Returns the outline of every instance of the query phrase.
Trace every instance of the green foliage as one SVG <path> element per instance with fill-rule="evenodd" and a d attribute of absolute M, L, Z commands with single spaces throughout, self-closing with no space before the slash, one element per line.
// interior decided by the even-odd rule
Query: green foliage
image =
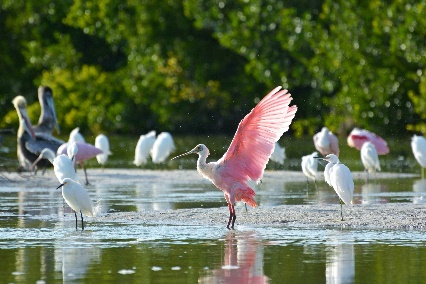
<path fill-rule="evenodd" d="M 14 127 L 17 119 L 10 101 L 18 94 L 26 95 L 32 120 L 36 121 L 39 111 L 36 95 L 37 85 L 46 84 L 53 88 L 61 128 L 65 133 L 78 125 L 82 130 L 97 133 L 105 130 L 118 133 L 129 132 L 137 134 L 153 129 L 185 133 L 232 133 L 241 118 L 271 89 L 277 85 L 290 89 L 298 109 L 292 129 L 297 136 L 314 133 L 324 125 L 343 135 L 356 126 L 369 129 L 382 135 L 394 136 L 413 131 L 425 133 L 426 94 L 425 79 L 426 48 L 424 42 L 426 29 L 425 0 L 411 1 L 393 0 L 385 3 L 381 1 L 360 2 L 355 0 L 293 1 L 277 2 L 273 0 L 239 1 L 209 0 L 162 1 L 108 0 L 93 1 L 71 0 L 56 2 L 41 0 L 37 1 L 3 1 L 0 7 L 0 32 L 3 39 L 1 45 L 0 71 L 3 75 L 0 79 L 0 127 Z"/>

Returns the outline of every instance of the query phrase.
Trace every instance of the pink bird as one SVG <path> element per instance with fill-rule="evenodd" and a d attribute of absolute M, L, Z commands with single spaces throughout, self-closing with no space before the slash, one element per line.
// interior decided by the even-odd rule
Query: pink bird
<path fill-rule="evenodd" d="M 338 144 L 338 139 L 327 127 L 323 127 L 321 131 L 321 132 L 316 133 L 313 137 L 314 145 L 317 150 L 317 151 L 321 153 L 321 155 L 325 156 L 329 154 L 334 154 L 338 157 L 340 152 Z"/>
<path fill-rule="evenodd" d="M 236 217 L 234 205 L 236 201 L 242 201 L 253 207 L 258 206 L 254 198 L 255 193 L 251 187 L 246 183 L 251 180 L 259 182 L 262 177 L 267 163 L 273 151 L 275 143 L 288 129 L 297 110 L 296 106 L 289 106 L 292 99 L 291 94 L 286 90 L 280 90 L 281 86 L 274 89 L 261 100 L 257 105 L 240 123 L 230 146 L 224 156 L 216 162 L 205 163 L 209 153 L 208 148 L 202 144 L 197 145 L 194 149 L 173 159 L 186 155 L 194 153 L 199 155 L 197 163 L 197 171 L 204 177 L 208 179 L 219 189 L 223 191 L 230 213 L 227 228 L 234 228 Z"/>
<path fill-rule="evenodd" d="M 356 128 L 354 128 L 349 135 L 347 139 L 347 142 L 349 146 L 358 149 L 356 150 L 361 150 L 363 144 L 368 141 L 372 142 L 376 148 L 378 154 L 380 155 L 384 155 L 389 153 L 389 149 L 385 140 L 373 133 L 367 130 Z"/>
<path fill-rule="evenodd" d="M 63 144 L 59 147 L 57 151 L 57 155 L 63 154 L 67 155 L 68 153 L 69 158 L 74 162 L 75 167 L 77 162 L 84 170 L 86 181 L 86 185 L 89 185 L 86 169 L 83 161 L 96 157 L 97 154 L 102 154 L 103 152 L 102 150 L 90 144 L 83 142 L 68 142 Z"/>

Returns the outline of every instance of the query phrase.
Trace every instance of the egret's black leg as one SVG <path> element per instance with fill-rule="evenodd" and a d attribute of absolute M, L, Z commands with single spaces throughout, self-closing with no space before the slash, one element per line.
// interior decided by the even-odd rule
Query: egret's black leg
<path fill-rule="evenodd" d="M 82 228 L 82 232 L 84 229 L 84 225 L 83 216 L 81 211 L 80 209 L 81 220 Z"/>
<path fill-rule="evenodd" d="M 86 167 L 85 168 L 84 163 L 82 166 L 84 171 L 86 182 L 85 186 L 86 185 L 90 185 L 90 183 L 89 183 L 87 174 Z"/>
<path fill-rule="evenodd" d="M 78 229 L 77 224 L 78 226 L 78 223 L 76 211 L 74 211 L 76 223 L 75 222 L 76 227 L 76 231 Z"/>
<path fill-rule="evenodd" d="M 342 201 L 343 200 L 339 199 L 340 203 L 341 215 L 341 221 L 344 221 L 343 217 L 342 208 Z"/>

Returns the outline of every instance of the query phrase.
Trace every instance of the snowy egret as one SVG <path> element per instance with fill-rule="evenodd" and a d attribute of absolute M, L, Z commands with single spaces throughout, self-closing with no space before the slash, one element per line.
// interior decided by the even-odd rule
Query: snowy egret
<path fill-rule="evenodd" d="M 79 127 L 75 127 L 70 133 L 68 142 L 81 142 L 85 143 L 85 140 L 81 133 L 79 131 Z"/>
<path fill-rule="evenodd" d="M 41 108 L 41 113 L 39 119 L 38 124 L 34 126 L 34 133 L 44 133 L 48 135 L 51 135 L 55 127 L 59 135 L 60 130 L 56 115 L 55 107 L 53 97 L 53 93 L 51 88 L 46 86 L 40 86 L 38 89 L 38 97 Z"/>
<path fill-rule="evenodd" d="M 271 155 L 270 159 L 282 165 L 284 164 L 284 161 L 286 157 L 285 152 L 285 148 L 280 146 L 278 142 L 275 142 L 275 144 L 273 152 Z"/>
<path fill-rule="evenodd" d="M 411 146 L 415 158 L 422 168 L 421 177 L 424 178 L 424 169 L 426 166 L 426 139 L 422 136 L 414 135 L 412 138 Z"/>
<path fill-rule="evenodd" d="M 146 163 L 147 163 L 147 158 L 149 157 L 150 153 L 151 150 L 156 140 L 156 133 L 155 131 L 151 131 L 145 135 L 141 135 L 137 143 L 135 151 L 135 158 L 133 162 L 136 166 L 140 166 Z"/>
<path fill-rule="evenodd" d="M 339 157 L 339 152 L 340 152 L 338 144 L 338 139 L 327 127 L 323 127 L 321 131 L 317 133 L 313 136 L 314 145 L 317 150 L 317 151 L 321 153 L 321 155 L 325 156 L 329 154 L 334 154 Z"/>
<path fill-rule="evenodd" d="M 104 152 L 101 154 L 96 155 L 96 158 L 99 164 L 104 165 L 106 164 L 108 157 L 108 156 L 112 154 L 110 151 L 110 147 L 108 137 L 103 134 L 99 134 L 95 139 L 95 147 L 102 150 Z"/>
<path fill-rule="evenodd" d="M 342 205 L 342 201 L 347 205 L 351 205 L 353 195 L 354 187 L 354 183 L 352 175 L 348 167 L 340 162 L 337 156 L 333 154 L 329 154 L 324 158 L 316 158 L 327 161 L 328 163 L 325 168 L 324 174 L 326 182 L 333 188 L 339 197 L 340 201 L 341 217 L 342 222 L 343 220 Z"/>
<path fill-rule="evenodd" d="M 63 144 L 58 148 L 57 153 L 58 155 L 63 154 L 67 154 L 70 159 L 75 163 L 78 163 L 83 169 L 85 176 L 86 181 L 86 185 L 90 185 L 89 184 L 86 168 L 83 161 L 96 157 L 97 154 L 102 154 L 102 150 L 97 148 L 90 144 L 83 142 L 68 142 Z"/>
<path fill-rule="evenodd" d="M 349 146 L 358 149 L 356 150 L 361 150 L 362 145 L 366 142 L 369 141 L 373 143 L 376 148 L 378 155 L 384 155 L 389 153 L 389 149 L 387 145 L 386 141 L 377 135 L 367 130 L 356 128 L 354 128 L 349 135 L 347 139 L 347 142 Z"/>
<path fill-rule="evenodd" d="M 17 111 L 20 125 L 17 134 L 18 145 L 17 146 L 17 153 L 20 164 L 23 169 L 27 170 L 38 157 L 44 148 L 48 148 L 55 152 L 64 141 L 55 138 L 50 135 L 41 133 L 35 134 L 28 116 L 26 108 L 26 99 L 22 96 L 18 96 L 14 98 L 13 103 Z M 46 160 L 42 160 L 37 166 L 45 167 L 51 164 Z"/>
<path fill-rule="evenodd" d="M 367 172 L 367 180 L 368 178 L 368 174 L 371 173 L 378 171 L 381 171 L 380 162 L 379 160 L 377 151 L 373 143 L 369 141 L 367 141 L 362 145 L 360 153 L 361 155 L 361 160 L 364 167 Z"/>
<path fill-rule="evenodd" d="M 246 183 L 250 180 L 258 181 L 262 178 L 264 170 L 273 150 L 276 141 L 288 130 L 297 110 L 296 106 L 289 106 L 292 99 L 291 94 L 286 90 L 280 90 L 281 86 L 274 89 L 264 97 L 250 113 L 246 115 L 240 123 L 230 146 L 224 156 L 216 162 L 205 163 L 209 153 L 208 148 L 202 144 L 197 145 L 194 149 L 173 159 L 190 154 L 198 154 L 197 169 L 200 174 L 205 178 L 210 180 L 216 187 L 223 191 L 230 213 L 227 228 L 234 228 L 236 217 L 234 205 L 236 201 L 242 201 L 253 207 L 258 206 L 254 198 L 255 193 L 251 187 Z"/>
<path fill-rule="evenodd" d="M 301 168 L 302 166 L 302 171 L 307 178 L 308 182 L 309 178 L 314 180 L 315 185 L 316 183 L 316 179 L 318 171 L 318 162 L 317 157 L 318 159 L 318 153 L 316 152 L 311 153 L 313 154 L 307 155 L 302 157 Z"/>
<path fill-rule="evenodd" d="M 173 152 L 175 149 L 175 145 L 172 137 L 170 133 L 166 132 L 163 132 L 159 134 L 152 147 L 151 152 L 152 161 L 155 163 L 161 163 L 165 161 L 172 151 Z"/>
<path fill-rule="evenodd" d="M 87 192 L 80 184 L 69 178 L 65 178 L 62 182 L 57 188 L 58 189 L 62 187 L 62 193 L 63 197 L 66 202 L 73 210 L 75 215 L 76 223 L 76 231 L 77 229 L 77 223 L 78 221 L 77 216 L 77 212 L 79 212 L 81 217 L 82 230 L 84 230 L 83 214 L 90 217 L 94 217 L 93 208 L 93 204 L 91 199 Z"/>

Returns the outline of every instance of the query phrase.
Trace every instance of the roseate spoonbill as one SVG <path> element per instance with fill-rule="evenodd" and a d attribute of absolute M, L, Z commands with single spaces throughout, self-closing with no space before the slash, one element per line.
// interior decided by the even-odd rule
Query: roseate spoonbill
<path fill-rule="evenodd" d="M 172 137 L 170 133 L 166 132 L 161 132 L 157 137 L 152 147 L 151 152 L 152 161 L 155 163 L 161 163 L 165 161 L 172 151 L 173 152 L 175 149 L 175 145 Z"/>
<path fill-rule="evenodd" d="M 58 148 L 57 153 L 58 155 L 63 154 L 67 154 L 70 159 L 74 162 L 74 164 L 78 163 L 82 167 L 84 171 L 86 181 L 86 185 L 90 184 L 88 180 L 86 168 L 83 161 L 96 157 L 97 154 L 102 154 L 102 150 L 97 148 L 90 144 L 82 142 L 68 142 L 63 144 Z"/>
<path fill-rule="evenodd" d="M 316 152 L 311 153 L 313 154 L 303 156 L 302 159 L 301 165 L 302 169 L 302 171 L 307 178 L 307 182 L 309 183 L 309 178 L 314 180 L 315 185 L 316 183 L 316 178 L 318 171 L 318 160 L 315 158 L 318 158 L 318 153 Z"/>
<path fill-rule="evenodd" d="M 234 228 L 236 217 L 234 205 L 235 201 L 242 201 L 253 207 L 258 206 L 254 198 L 255 192 L 247 184 L 248 180 L 258 181 L 262 178 L 264 170 L 273 150 L 276 141 L 288 130 L 297 110 L 295 105 L 289 106 L 292 99 L 291 94 L 286 90 L 280 90 L 281 86 L 274 89 L 263 98 L 251 112 L 244 117 L 239 124 L 238 128 L 229 148 L 222 158 L 215 162 L 206 163 L 206 159 L 209 154 L 208 148 L 202 144 L 197 145 L 194 149 L 173 159 L 186 155 L 194 153 L 199 155 L 197 163 L 197 170 L 204 178 L 208 179 L 218 188 L 223 191 L 230 213 L 227 228 Z"/>
<path fill-rule="evenodd" d="M 45 148 L 41 152 L 38 158 L 35 160 L 30 169 L 34 167 L 41 159 L 45 159 L 51 162 L 54 168 L 54 173 L 60 183 L 65 178 L 70 178 L 77 182 L 78 182 L 78 178 L 74 166 L 74 164 L 70 158 L 66 155 L 62 154 L 57 156 L 51 149 Z"/>
<path fill-rule="evenodd" d="M 18 96 L 12 101 L 17 111 L 20 125 L 17 134 L 18 145 L 17 146 L 17 155 L 22 169 L 27 170 L 38 157 L 44 148 L 48 148 L 55 152 L 64 141 L 57 139 L 52 136 L 41 133 L 35 134 L 28 116 L 26 109 L 26 99 L 22 96 Z M 46 160 L 39 162 L 38 166 L 45 167 L 51 164 Z"/>
<path fill-rule="evenodd" d="M 53 93 L 51 88 L 46 86 L 40 86 L 38 89 L 38 97 L 41 108 L 41 113 L 39 119 L 38 124 L 33 127 L 35 133 L 43 133 L 51 136 L 55 127 L 59 135 L 60 131 L 59 125 L 57 119 L 54 102 L 53 97 Z"/>
<path fill-rule="evenodd" d="M 80 212 L 81 220 L 82 230 L 84 230 L 84 225 L 83 214 L 90 217 L 94 217 L 93 206 L 92 200 L 85 189 L 77 182 L 69 178 L 64 178 L 60 185 L 56 188 L 58 189 L 62 187 L 62 193 L 63 197 L 66 202 L 73 210 L 75 215 L 76 223 L 76 230 L 78 229 L 77 225 L 78 221 L 77 216 L 77 212 Z"/>
<path fill-rule="evenodd" d="M 369 141 L 373 143 L 376 148 L 378 155 L 384 155 L 388 153 L 389 153 L 389 149 L 385 140 L 373 133 L 367 130 L 356 128 L 354 128 L 349 135 L 347 139 L 347 142 L 349 146 L 358 149 L 356 150 L 361 150 L 362 145 L 366 142 Z"/>
<path fill-rule="evenodd" d="M 151 131 L 145 135 L 141 135 L 137 143 L 135 151 L 135 158 L 133 162 L 136 166 L 140 166 L 146 163 L 151 150 L 156 140 L 156 133 L 155 131 Z"/>
<path fill-rule="evenodd" d="M 364 167 L 367 172 L 367 180 L 368 178 L 368 174 L 371 173 L 378 171 L 381 171 L 380 162 L 379 160 L 377 151 L 373 143 L 369 141 L 367 141 L 362 145 L 360 153 L 361 153 L 361 160 Z"/>
<path fill-rule="evenodd" d="M 279 142 L 276 142 L 274 148 L 273 152 L 270 158 L 271 160 L 276 162 L 282 165 L 284 164 L 284 161 L 286 157 L 285 152 L 285 148 L 280 146 L 278 143 Z"/>
<path fill-rule="evenodd" d="M 415 158 L 422 168 L 421 177 L 424 178 L 424 169 L 426 166 L 426 140 L 423 136 L 419 136 L 415 135 L 412 138 L 411 145 L 413 153 Z"/>
<path fill-rule="evenodd" d="M 316 158 L 327 161 L 328 163 L 325 168 L 324 173 L 325 180 L 335 191 L 339 197 L 340 201 L 341 217 L 342 222 L 343 220 L 342 205 L 342 201 L 347 205 L 351 205 L 353 195 L 354 187 L 354 183 L 352 175 L 348 167 L 340 162 L 337 156 L 333 154 L 329 154 L 324 158 Z"/>
<path fill-rule="evenodd" d="M 103 152 L 102 154 L 98 154 L 96 157 L 97 160 L 99 164 L 100 164 L 103 166 L 105 165 L 108 159 L 108 156 L 112 154 L 110 150 L 109 140 L 108 140 L 107 136 L 103 134 L 99 134 L 95 139 L 95 147 L 102 150 Z"/>
<path fill-rule="evenodd" d="M 338 144 L 338 139 L 327 127 L 323 127 L 321 131 L 317 133 L 313 136 L 314 145 L 317 151 L 321 153 L 321 155 L 325 156 L 329 154 L 334 154 L 338 157 L 340 152 Z"/>

